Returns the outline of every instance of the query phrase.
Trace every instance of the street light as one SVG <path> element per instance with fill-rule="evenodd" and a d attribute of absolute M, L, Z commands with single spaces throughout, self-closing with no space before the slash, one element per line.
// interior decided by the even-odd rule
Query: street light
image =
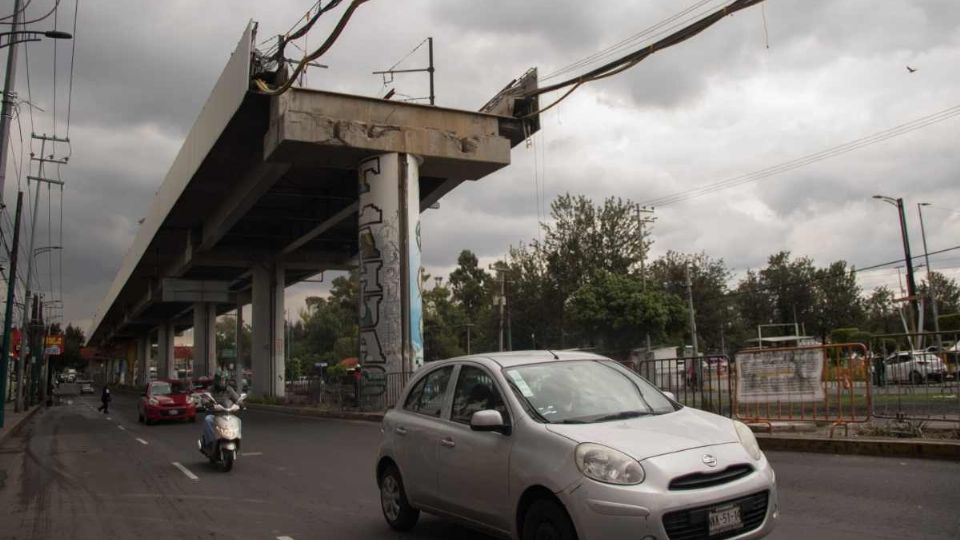
<path fill-rule="evenodd" d="M 939 317 L 937 302 L 933 280 L 931 274 L 931 270 L 925 232 L 922 210 L 922 206 L 930 206 L 930 203 L 923 202 L 917 204 L 917 208 L 920 222 L 926 267 L 929 299 L 931 306 L 938 350 L 943 351 L 942 338 L 940 334 Z"/>
<path fill-rule="evenodd" d="M 913 314 L 919 315 L 916 294 L 916 286 L 910 248 L 903 202 L 902 198 L 894 198 L 882 195 L 873 195 L 874 199 L 881 200 L 896 207 L 898 211 L 907 275 L 907 291 Z"/>
<path fill-rule="evenodd" d="M 73 36 L 69 33 L 60 31 L 48 31 L 44 32 L 34 31 L 13 31 L 0 33 L 0 48 L 6 47 L 15 44 L 27 42 L 39 41 L 44 37 L 52 39 L 72 39 Z M 5 37 L 7 42 L 1 42 Z"/>

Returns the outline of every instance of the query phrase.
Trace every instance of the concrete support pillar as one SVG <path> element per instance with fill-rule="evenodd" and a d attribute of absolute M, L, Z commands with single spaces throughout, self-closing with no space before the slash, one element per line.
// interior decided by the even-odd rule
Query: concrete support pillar
<path fill-rule="evenodd" d="M 195 302 L 193 310 L 193 318 L 194 322 L 193 333 L 194 337 L 193 354 L 193 377 L 208 376 L 214 376 L 217 368 L 216 357 L 216 304 L 205 302 Z"/>
<path fill-rule="evenodd" d="M 285 348 L 284 299 L 285 277 L 283 265 L 273 264 L 268 266 L 257 266 L 252 269 L 252 342 L 251 348 L 252 380 L 251 392 L 258 396 L 282 397 L 285 392 Z"/>
<path fill-rule="evenodd" d="M 419 211 L 419 162 L 415 156 L 399 153 L 387 153 L 364 160 L 359 166 L 359 188 L 360 314 L 359 360 L 370 376 L 386 373 L 410 372 L 419 368 L 423 361 L 422 316 Z"/>
<path fill-rule="evenodd" d="M 135 380 L 137 385 L 146 385 L 149 378 L 149 358 L 151 349 L 149 336 L 142 336 L 136 340 L 136 365 Z"/>
<path fill-rule="evenodd" d="M 163 323 L 157 328 L 158 344 L 157 373 L 158 380 L 168 378 L 173 379 L 177 378 L 174 355 L 175 351 L 174 343 L 175 331 L 172 323 Z"/>

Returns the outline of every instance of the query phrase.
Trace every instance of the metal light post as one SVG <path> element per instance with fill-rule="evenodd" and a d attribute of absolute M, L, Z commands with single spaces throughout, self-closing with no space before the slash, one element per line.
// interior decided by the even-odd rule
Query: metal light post
<path fill-rule="evenodd" d="M 873 198 L 883 201 L 896 207 L 898 211 L 905 261 L 907 276 L 907 290 L 912 312 L 911 321 L 911 326 L 914 326 L 914 317 L 919 316 L 918 307 L 918 303 L 916 295 L 916 285 L 913 266 L 903 202 L 903 198 L 896 198 L 880 195 L 874 195 Z"/>
<path fill-rule="evenodd" d="M 925 228 L 922 211 L 922 206 L 929 206 L 931 203 L 918 203 L 917 208 L 920 222 L 924 252 L 925 262 L 927 269 L 928 292 L 931 305 L 938 352 L 943 350 L 942 337 L 940 333 L 939 319 L 939 315 L 935 288 L 931 274 L 931 269 L 925 233 Z"/>

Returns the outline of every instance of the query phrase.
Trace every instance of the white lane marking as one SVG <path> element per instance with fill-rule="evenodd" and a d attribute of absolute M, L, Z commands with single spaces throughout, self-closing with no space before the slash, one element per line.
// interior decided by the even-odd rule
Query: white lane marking
<path fill-rule="evenodd" d="M 141 438 L 136 438 L 137 441 L 144 445 L 148 445 L 148 442 Z"/>
<path fill-rule="evenodd" d="M 126 428 L 124 426 L 120 425 L 116 426 L 121 430 L 126 430 Z"/>
<path fill-rule="evenodd" d="M 263 454 L 263 452 L 245 452 L 241 454 L 241 455 L 245 457 L 248 456 L 262 456 Z"/>
<path fill-rule="evenodd" d="M 112 418 L 108 416 L 107 415 L 106 420 L 111 421 L 112 421 Z"/>
<path fill-rule="evenodd" d="M 190 479 L 196 481 L 200 479 L 179 462 L 172 462 L 172 464 L 182 472 Z"/>
<path fill-rule="evenodd" d="M 278 535 L 277 540 L 295 540 L 291 537 L 289 536 L 279 536 Z"/>

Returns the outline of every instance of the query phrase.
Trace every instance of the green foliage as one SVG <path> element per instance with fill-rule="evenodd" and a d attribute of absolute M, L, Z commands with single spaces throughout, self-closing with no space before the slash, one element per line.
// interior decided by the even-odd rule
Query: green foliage
<path fill-rule="evenodd" d="M 649 267 L 647 281 L 648 285 L 662 289 L 666 292 L 682 299 L 687 299 L 686 284 L 687 269 L 689 268 L 692 294 L 701 351 L 719 350 L 722 339 L 721 334 L 731 317 L 727 283 L 730 278 L 730 272 L 723 260 L 709 257 L 706 253 L 690 254 L 668 251 L 664 256 L 654 261 Z M 687 334 L 686 341 L 690 339 Z"/>
<path fill-rule="evenodd" d="M 853 327 L 849 328 L 839 328 L 833 329 L 830 333 L 830 343 L 860 343 L 869 346 L 873 337 L 873 334 L 861 330 L 858 328 Z"/>
<path fill-rule="evenodd" d="M 685 316 L 682 300 L 675 295 L 652 289 L 644 290 L 642 284 L 632 277 L 608 272 L 598 274 L 569 298 L 566 308 L 572 323 L 581 330 L 597 339 L 597 345 L 607 349 L 626 350 L 636 345 L 638 335 L 648 334 L 655 339 L 661 339 L 683 327 Z"/>

